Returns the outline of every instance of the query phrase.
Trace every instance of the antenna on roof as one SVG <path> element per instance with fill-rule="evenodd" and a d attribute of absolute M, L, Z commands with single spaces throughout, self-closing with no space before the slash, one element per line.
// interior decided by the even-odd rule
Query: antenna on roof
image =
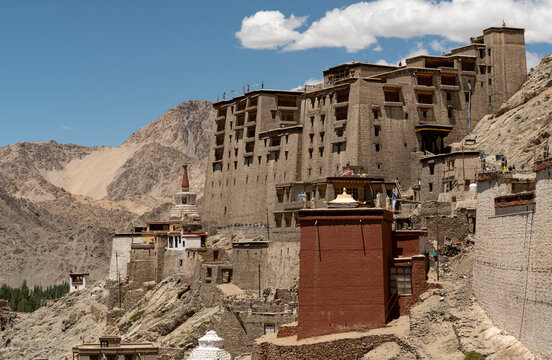
<path fill-rule="evenodd" d="M 249 90 L 252 89 L 253 89 L 260 86 L 263 88 L 264 88 L 264 85 L 262 81 L 261 83 L 253 84 L 246 84 L 247 86 L 247 92 L 251 91 Z"/>

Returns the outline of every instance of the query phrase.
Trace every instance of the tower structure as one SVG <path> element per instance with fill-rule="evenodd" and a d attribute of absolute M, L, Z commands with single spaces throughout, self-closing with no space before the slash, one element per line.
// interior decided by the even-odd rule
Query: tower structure
<path fill-rule="evenodd" d="M 183 164 L 183 172 L 181 190 L 174 195 L 174 199 L 175 205 L 170 213 L 170 219 L 177 219 L 189 222 L 201 222 L 199 211 L 196 202 L 196 193 L 190 191 L 189 187 L 188 170 L 188 164 Z"/>

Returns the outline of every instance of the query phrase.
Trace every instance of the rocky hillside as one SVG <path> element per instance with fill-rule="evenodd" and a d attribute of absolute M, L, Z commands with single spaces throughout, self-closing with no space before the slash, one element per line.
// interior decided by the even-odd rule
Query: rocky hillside
<path fill-rule="evenodd" d="M 156 212 L 161 207 L 166 212 L 167 202 L 172 202 L 172 194 L 179 189 L 183 162 L 188 162 L 192 189 L 201 197 L 205 180 L 204 175 L 214 114 L 211 103 L 207 101 L 190 101 L 179 104 L 151 123 L 134 133 L 122 145 L 115 147 L 87 147 L 69 144 L 59 144 L 54 141 L 46 143 L 19 143 L 0 147 L 0 245 L 4 249 L 0 255 L 0 282 L 16 286 L 26 279 L 30 285 L 39 284 L 45 286 L 66 279 L 69 271 L 89 271 L 93 279 L 100 279 L 107 275 L 111 235 L 115 230 L 127 230 L 133 225 L 141 224 L 149 216 L 139 217 L 151 211 Z"/>
<path fill-rule="evenodd" d="M 542 62 L 529 73 L 528 78 L 519 91 L 506 101 L 495 115 L 488 115 L 479 122 L 470 137 L 476 139 L 475 148 L 493 155 L 499 154 L 504 155 L 508 158 L 509 164 L 515 164 L 517 169 L 531 170 L 535 154 L 537 159 L 542 156 L 544 146 L 549 144 L 549 138 L 552 132 L 552 54 L 542 58 Z"/>
<path fill-rule="evenodd" d="M 193 347 L 197 345 L 197 339 L 207 331 L 210 318 L 219 311 L 219 307 L 205 307 L 190 286 L 174 279 L 167 279 L 156 285 L 150 285 L 149 290 L 135 305 L 126 312 L 116 309 L 109 311 L 106 305 L 109 294 L 108 285 L 104 282 L 97 282 L 82 291 L 70 293 L 56 301 L 52 302 L 30 314 L 18 314 L 16 319 L 9 319 L 6 331 L 0 332 L 0 358 L 6 360 L 43 358 L 56 359 L 72 358 L 71 348 L 83 342 L 97 343 L 99 336 L 107 334 L 119 334 L 125 342 L 155 342 L 160 348 L 161 359 L 184 359 Z"/>

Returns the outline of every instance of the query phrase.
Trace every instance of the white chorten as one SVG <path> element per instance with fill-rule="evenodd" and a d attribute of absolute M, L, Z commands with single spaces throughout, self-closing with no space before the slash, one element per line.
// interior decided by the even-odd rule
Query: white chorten
<path fill-rule="evenodd" d="M 199 339 L 199 345 L 189 356 L 188 360 L 231 360 L 231 356 L 224 348 L 224 340 L 218 336 L 214 330 L 211 330 L 206 333 L 206 335 Z"/>

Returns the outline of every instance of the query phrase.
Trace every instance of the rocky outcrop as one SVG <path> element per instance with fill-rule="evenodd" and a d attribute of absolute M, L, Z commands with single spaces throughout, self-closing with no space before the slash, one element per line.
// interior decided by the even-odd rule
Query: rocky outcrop
<path fill-rule="evenodd" d="M 514 164 L 516 168 L 528 170 L 532 169 L 534 159 L 542 157 L 544 145 L 548 144 L 549 138 L 552 133 L 552 55 L 548 55 L 529 73 L 528 78 L 519 91 L 503 104 L 496 115 L 488 115 L 479 122 L 469 137 L 477 140 L 473 146 L 465 146 L 464 150 L 480 150 L 488 154 L 507 156 L 509 165 Z M 459 150 L 459 144 L 452 147 Z"/>

